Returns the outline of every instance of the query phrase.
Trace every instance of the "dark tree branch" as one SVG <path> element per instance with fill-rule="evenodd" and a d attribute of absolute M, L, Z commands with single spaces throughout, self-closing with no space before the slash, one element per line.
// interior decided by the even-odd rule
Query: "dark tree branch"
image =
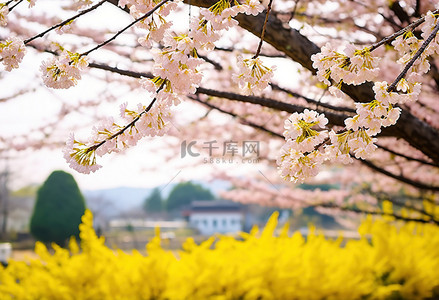
<path fill-rule="evenodd" d="M 254 54 L 253 59 L 257 58 L 259 55 L 261 51 L 262 45 L 263 44 L 266 27 L 266 26 L 271 8 L 273 0 L 269 0 L 268 6 L 266 11 L 265 14 L 266 14 L 264 22 L 262 29 L 262 32 L 260 37 L 260 41 L 257 48 L 255 55 Z"/>
<path fill-rule="evenodd" d="M 301 112 L 307 107 L 286 103 L 271 99 L 261 97 L 253 96 L 247 96 L 230 92 L 219 91 L 205 88 L 199 87 L 196 93 L 206 94 L 207 95 L 246 103 L 250 103 L 255 104 L 274 109 L 280 111 L 284 111 L 290 113 Z M 344 126 L 344 121 L 348 116 L 325 111 L 318 111 L 325 114 L 329 121 L 333 125 L 340 126 Z"/>
<path fill-rule="evenodd" d="M 22 2 L 23 2 L 23 0 L 19 0 L 16 4 L 9 8 L 9 12 L 10 12 L 17 6 Z M 10 2 L 10 1 L 6 4 L 7 6 Z"/>
<path fill-rule="evenodd" d="M 401 23 L 402 24 L 406 23 L 410 23 L 410 18 L 409 16 L 401 6 L 399 2 L 400 1 L 393 1 L 391 5 L 390 4 L 390 8 L 392 11 L 394 13 Z"/>
<path fill-rule="evenodd" d="M 278 58 L 286 58 L 287 56 L 283 54 L 276 54 L 260 53 L 259 56 L 269 57 Z M 219 47 L 215 47 L 215 50 L 223 51 L 228 52 L 232 52 L 237 50 L 240 51 L 245 51 L 247 50 L 239 49 L 229 48 Z"/>
<path fill-rule="evenodd" d="M 204 59 L 204 60 L 212 65 L 213 65 L 214 68 L 219 71 L 222 70 L 223 70 L 223 68 L 221 64 L 217 62 L 212 60 L 206 56 L 198 54 L 198 57 Z"/>
<path fill-rule="evenodd" d="M 360 26 L 354 22 L 353 18 L 349 17 L 344 18 L 340 19 L 330 18 L 321 17 L 320 15 L 310 15 L 302 12 L 293 14 L 293 12 L 283 11 L 276 11 L 272 13 L 276 16 L 280 17 L 281 20 L 286 17 L 288 19 L 285 21 L 290 21 L 294 15 L 298 17 L 306 18 L 307 19 L 315 24 L 325 27 L 329 24 L 344 24 L 348 23 L 356 28 L 369 34 L 374 36 L 376 39 L 381 40 L 383 37 L 377 33 L 377 30 L 373 30 L 363 26 Z M 362 42 L 355 42 L 356 44 Z"/>
<path fill-rule="evenodd" d="M 430 223 L 437 225 L 439 225 L 439 221 L 434 219 L 424 220 L 426 219 L 418 218 L 414 218 L 401 216 L 401 215 L 385 213 L 386 212 L 375 210 L 363 210 L 358 208 L 350 207 L 343 207 L 330 203 L 324 203 L 320 204 L 312 205 L 315 207 L 321 207 L 325 208 L 338 209 L 342 211 L 347 211 L 356 213 L 361 214 L 377 215 L 382 216 L 387 216 L 395 218 L 397 220 L 399 220 L 407 222 Z"/>
<path fill-rule="evenodd" d="M 214 109 L 231 116 L 237 119 L 243 124 L 254 128 L 270 134 L 271 135 L 280 138 L 284 138 L 284 136 L 269 129 L 263 126 L 247 120 L 244 118 L 234 113 L 223 109 L 208 102 L 204 101 L 201 100 L 197 94 L 198 97 L 192 96 L 192 95 L 187 97 L 211 109 Z"/>
<path fill-rule="evenodd" d="M 378 145 L 377 146 L 377 147 L 385 151 L 397 156 L 402 157 L 410 161 L 415 161 L 425 165 L 428 165 L 434 167 L 439 167 L 439 165 L 434 163 L 432 163 L 422 159 L 413 158 L 403 154 L 390 149 L 390 148 L 384 146 Z"/>
<path fill-rule="evenodd" d="M 405 183 L 419 189 L 424 190 L 439 192 L 439 186 L 434 186 L 422 183 L 408 178 L 401 175 L 397 175 L 390 172 L 376 165 L 370 161 L 368 160 L 364 160 L 360 159 L 359 161 L 363 164 L 371 169 L 376 171 L 382 174 L 397 180 L 398 181 Z"/>
<path fill-rule="evenodd" d="M 419 19 L 398 31 L 386 37 L 380 41 L 374 44 L 370 47 L 370 51 L 372 51 L 384 44 L 388 44 L 394 40 L 395 38 L 404 33 L 412 30 L 417 27 L 425 21 L 425 17 L 423 17 Z M 438 10 L 433 11 L 434 14 L 439 12 L 439 8 Z"/>
<path fill-rule="evenodd" d="M 393 204 L 399 207 L 409 209 L 428 217 L 431 219 L 435 219 L 435 216 L 427 212 L 422 208 L 417 207 L 405 201 L 405 194 L 403 197 L 402 195 L 403 199 L 400 197 L 392 195 L 382 192 L 375 193 L 369 190 L 368 192 L 375 197 L 379 201 L 383 202 L 384 201 L 389 201 Z M 416 202 L 419 204 L 422 204 L 422 198 L 418 198 Z"/>
<path fill-rule="evenodd" d="M 421 0 L 416 0 L 416 2 L 413 16 L 416 17 L 420 17 L 421 15 Z"/>
<path fill-rule="evenodd" d="M 297 93 L 285 88 L 281 87 L 277 84 L 271 83 L 270 85 L 273 89 L 274 90 L 278 90 L 286 93 L 296 98 L 300 98 L 303 99 L 309 103 L 314 105 L 318 108 L 319 106 L 339 112 L 351 113 L 355 113 L 355 109 L 350 108 L 341 106 L 335 106 L 315 100 Z"/>

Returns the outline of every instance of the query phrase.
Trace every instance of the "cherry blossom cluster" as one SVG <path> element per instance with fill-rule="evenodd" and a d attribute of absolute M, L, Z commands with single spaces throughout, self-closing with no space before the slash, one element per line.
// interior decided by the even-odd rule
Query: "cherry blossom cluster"
<path fill-rule="evenodd" d="M 26 0 L 29 2 L 29 6 L 28 7 L 30 8 L 35 6 L 36 2 L 36 0 Z"/>
<path fill-rule="evenodd" d="M 81 77 L 81 71 L 85 69 L 88 65 L 87 57 L 83 56 L 78 53 L 73 53 L 69 51 L 65 51 L 57 58 L 52 58 L 46 61 L 43 61 L 40 69 L 42 73 L 42 78 L 46 86 L 51 88 L 58 89 L 66 89 L 76 85 L 78 81 Z"/>
<path fill-rule="evenodd" d="M 364 159 L 368 157 L 376 148 L 374 144 L 376 141 L 376 139 L 370 136 L 365 129 L 362 128 L 356 131 L 352 130 L 348 130 L 344 132 L 336 134 L 333 130 L 329 133 L 331 144 L 326 146 L 325 145 L 325 149 L 326 159 L 345 164 L 352 162 L 351 153 L 353 153 L 356 158 L 360 158 Z"/>
<path fill-rule="evenodd" d="M 65 51 L 58 60 L 53 59 L 47 62 L 44 62 L 40 69 L 43 71 L 43 77 L 44 81 L 48 87 L 57 88 L 67 88 L 75 85 L 77 80 L 81 77 L 79 71 L 85 68 L 88 64 L 85 58 L 79 54 Z M 54 29 L 59 33 L 63 33 L 68 31 L 74 19 L 92 10 L 103 3 L 103 1 L 94 7 L 80 13 L 68 21 L 65 21 L 35 36 L 24 41 L 16 37 L 10 38 L 4 42 L 0 42 L 0 49 L 2 60 L 5 66 L 6 71 L 10 71 L 14 68 L 18 68 L 18 65 L 24 57 L 25 51 L 25 45 L 37 38 L 43 36 L 50 31 Z M 0 25 L 7 26 L 7 15 L 13 8 L 23 1 L 18 1 L 10 10 L 8 6 L 12 1 L 5 3 L 0 3 Z M 91 4 L 92 0 L 76 0 L 73 6 L 74 10 Z M 27 0 L 29 3 L 29 8 L 35 6 L 36 0 Z"/>
<path fill-rule="evenodd" d="M 143 37 L 139 38 L 139 42 L 143 47 L 151 48 L 154 42 L 160 42 L 166 34 L 164 33 L 172 27 L 172 22 L 165 19 L 171 11 L 176 9 L 179 1 L 173 1 L 166 3 L 160 7 L 157 14 L 154 14 L 136 24 L 137 27 L 148 30 L 148 33 Z M 134 18 L 138 18 L 142 16 L 153 9 L 160 1 L 148 0 L 119 0 L 118 5 L 122 8 L 126 6 L 129 7 L 130 13 Z"/>
<path fill-rule="evenodd" d="M 192 56 L 190 52 L 194 53 L 192 49 L 187 48 L 187 44 L 185 41 L 191 42 L 190 39 L 186 39 L 183 37 L 177 37 L 171 40 L 178 40 L 181 38 L 181 43 L 176 42 L 175 44 L 170 43 L 171 46 L 166 47 L 163 51 L 157 50 L 152 52 L 155 63 L 153 70 L 154 75 L 160 78 L 166 78 L 169 85 L 166 86 L 170 91 L 182 95 L 189 93 L 193 94 L 201 81 L 202 76 L 197 67 L 202 64 L 204 60 Z"/>
<path fill-rule="evenodd" d="M 319 167 L 323 162 L 325 158 L 323 153 L 315 147 L 320 144 L 327 138 L 328 134 L 326 130 L 318 131 L 312 128 L 324 128 L 328 121 L 323 115 L 307 109 L 302 113 L 293 113 L 285 122 L 285 129 L 284 134 L 286 142 L 281 149 L 281 153 L 277 161 L 280 171 L 281 176 L 288 180 L 296 182 L 303 182 L 306 178 L 314 176 L 319 172 Z"/>
<path fill-rule="evenodd" d="M 0 43 L 0 55 L 6 71 L 10 71 L 14 68 L 18 68 L 19 64 L 22 60 L 26 52 L 26 49 L 23 41 L 16 37 L 11 37 L 5 41 Z"/>
<path fill-rule="evenodd" d="M 425 18 L 423 25 L 422 23 L 421 32 L 422 30 L 421 36 L 424 40 L 428 38 L 433 31 L 434 29 L 437 25 L 438 21 L 438 16 L 429 11 L 426 15 Z M 426 50 L 426 54 L 430 55 L 435 54 L 433 53 L 439 54 L 439 39 L 437 35 L 436 34 L 433 41 Z"/>
<path fill-rule="evenodd" d="M 337 133 L 332 130 L 329 134 L 329 140 L 322 143 L 328 134 L 324 131 L 319 133 L 310 127 L 327 123 L 317 122 L 318 118 L 325 119 L 323 115 L 319 115 L 315 112 L 306 111 L 302 114 L 293 114 L 285 123 L 285 135 L 286 142 L 282 148 L 278 161 L 279 169 L 282 177 L 295 182 L 317 174 L 319 164 L 326 160 L 337 162 L 348 163 L 352 162 L 351 154 L 360 159 L 367 159 L 375 150 L 376 135 L 381 132 L 381 128 L 396 124 L 401 112 L 399 105 L 416 101 L 421 91 L 420 75 L 427 72 L 430 67 L 428 60 L 429 55 L 439 52 L 439 40 L 436 34 L 433 40 L 425 49 L 421 48 L 424 42 L 415 37 L 411 31 L 406 31 L 395 39 L 392 43 L 400 58 L 397 62 L 402 65 L 402 75 L 391 86 L 386 82 L 375 82 L 373 88 L 375 98 L 367 103 L 356 103 L 356 115 L 345 120 L 345 129 Z M 313 66 L 318 70 L 317 75 L 318 79 L 326 84 L 331 85 L 331 81 L 336 82 L 337 86 L 330 86 L 330 92 L 337 97 L 343 94 L 340 90 L 342 83 L 356 85 L 375 80 L 378 70 L 378 59 L 372 56 L 368 47 L 357 51 L 352 44 L 345 48 L 345 55 L 332 49 L 328 43 L 322 48 L 322 52 L 312 56 Z M 432 33 L 438 22 L 437 16 L 429 12 L 421 29 L 423 38 L 427 39 Z M 325 149 L 324 155 L 320 151 L 320 145 Z"/>
<path fill-rule="evenodd" d="M 273 76 L 273 72 L 275 69 L 275 67 L 267 68 L 269 67 L 264 66 L 260 58 L 254 58 L 244 59 L 240 54 L 237 58 L 239 71 L 238 74 L 234 75 L 234 79 L 238 81 L 239 86 L 245 94 L 259 93 L 267 87 Z"/>
<path fill-rule="evenodd" d="M 69 138 L 66 142 L 66 145 L 63 151 L 64 157 L 71 168 L 76 170 L 81 173 L 88 174 L 91 172 L 94 172 L 101 168 L 102 166 L 96 163 L 96 153 L 95 149 L 91 148 L 86 144 L 79 141 L 75 139 L 73 132 Z"/>
<path fill-rule="evenodd" d="M 93 3 L 92 0 L 74 0 L 72 5 L 71 8 L 75 10 L 79 10 L 80 9 L 88 6 L 92 4 Z M 34 0 L 30 0 L 32 1 Z"/>
<path fill-rule="evenodd" d="M 329 43 L 322 47 L 321 52 L 312 56 L 313 67 L 318 70 L 317 74 L 317 78 L 329 86 L 331 85 L 330 78 L 336 82 L 339 89 L 342 83 L 357 85 L 364 83 L 366 81 L 371 81 L 375 79 L 379 71 L 378 64 L 380 59 L 372 56 L 368 47 L 357 51 L 354 45 L 349 44 L 344 50 L 345 54 L 334 51 Z"/>
<path fill-rule="evenodd" d="M 203 17 L 198 23 L 193 22 L 191 25 L 191 36 L 197 43 L 196 48 L 210 50 L 214 48 L 214 43 L 219 37 L 219 31 L 235 26 L 239 23 L 232 18 L 239 13 L 244 13 L 250 15 L 256 15 L 260 13 L 264 10 L 264 6 L 257 0 L 248 0 L 243 4 L 236 3 L 233 7 L 228 0 L 221 0 L 207 10 L 205 9 L 200 12 Z M 259 93 L 267 87 L 269 82 L 273 76 L 274 67 L 269 68 L 265 66 L 260 58 L 256 57 L 245 59 L 240 54 L 237 58 L 238 72 L 232 76 L 238 82 L 239 86 L 245 94 Z"/>
<path fill-rule="evenodd" d="M 168 121 L 171 115 L 170 110 L 168 93 L 159 90 L 151 104 L 147 107 L 139 103 L 136 109 L 132 110 L 127 108 L 127 103 L 122 104 L 120 110 L 120 116 L 128 125 L 123 126 L 116 123 L 113 118 L 109 118 L 101 124 L 93 128 L 92 136 L 85 142 L 78 141 L 73 134 L 69 138 L 63 151 L 64 156 L 70 167 L 82 173 L 88 174 L 97 170 L 102 167 L 96 163 L 96 156 L 102 156 L 108 153 L 119 152 L 131 146 L 135 146 L 140 139 L 147 136 L 161 136 L 166 134 Z M 155 101 L 159 102 L 154 105 Z M 159 100 L 164 99 L 164 101 Z"/>
<path fill-rule="evenodd" d="M 2 26 L 6 26 L 8 21 L 8 15 L 10 12 L 10 10 L 8 6 L 12 1 L 9 1 L 5 3 L 0 3 L 0 25 Z M 28 7 L 31 8 L 35 6 L 36 0 L 27 0 L 29 3 Z M 12 11 L 12 8 L 11 9 Z"/>
<path fill-rule="evenodd" d="M 396 62 L 403 66 L 407 64 L 421 47 L 425 39 L 429 37 L 438 22 L 438 16 L 433 14 L 432 12 L 428 12 L 425 17 L 425 20 L 421 28 L 421 37 L 424 39 L 418 39 L 412 31 L 408 31 L 396 38 L 392 43 L 392 44 L 401 58 Z M 399 86 L 410 89 L 419 79 L 421 74 L 427 73 L 430 69 L 429 56 L 435 54 L 439 54 L 439 40 L 437 34 L 431 42 L 414 63 L 410 69 L 403 84 Z"/>
<path fill-rule="evenodd" d="M 2 26 L 6 26 L 8 21 L 9 8 L 8 7 L 5 3 L 0 3 L 0 25 Z"/>

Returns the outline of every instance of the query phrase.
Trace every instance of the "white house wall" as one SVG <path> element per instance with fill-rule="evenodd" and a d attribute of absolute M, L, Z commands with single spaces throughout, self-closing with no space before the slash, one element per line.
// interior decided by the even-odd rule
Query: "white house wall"
<path fill-rule="evenodd" d="M 199 230 L 201 234 L 206 235 L 210 235 L 216 233 L 236 233 L 243 230 L 243 215 L 240 213 L 233 213 L 229 212 L 225 213 L 217 213 L 192 212 L 189 218 L 189 222 L 191 226 Z"/>

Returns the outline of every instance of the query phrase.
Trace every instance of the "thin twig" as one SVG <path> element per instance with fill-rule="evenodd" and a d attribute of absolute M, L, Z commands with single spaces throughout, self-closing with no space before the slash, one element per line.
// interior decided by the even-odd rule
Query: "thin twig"
<path fill-rule="evenodd" d="M 16 6 L 20 4 L 23 0 L 18 1 L 15 5 L 13 5 L 10 9 L 9 7 L 9 12 L 11 12 Z M 10 3 L 9 1 L 8 4 Z"/>
<path fill-rule="evenodd" d="M 296 13 L 300 0 L 295 0 L 295 4 L 293 10 L 291 11 L 290 20 L 291 20 L 295 17 L 295 13 Z"/>
<path fill-rule="evenodd" d="M 141 120 L 140 119 L 145 113 L 149 112 L 153 105 L 156 101 L 158 96 L 154 97 L 150 104 L 135 118 L 132 121 L 117 132 L 111 136 L 105 139 L 99 143 L 88 148 L 87 151 L 88 152 L 96 150 L 98 148 L 108 141 L 118 137 L 118 136 L 122 134 L 129 128 L 133 127 L 137 121 Z M 159 91 L 162 90 L 167 80 L 163 80 L 162 84 L 160 86 L 157 90 L 156 93 L 158 94 Z"/>
<path fill-rule="evenodd" d="M 259 56 L 262 46 L 264 38 L 266 27 L 266 26 L 268 19 L 269 13 L 271 9 L 271 7 L 273 0 L 270 0 L 268 4 L 267 10 L 263 26 L 260 41 L 257 50 L 254 56 L 253 55 L 253 59 L 257 58 Z"/>
<path fill-rule="evenodd" d="M 390 92 L 395 90 L 396 86 L 401 79 L 403 78 L 414 63 L 420 56 L 425 50 L 428 45 L 434 38 L 439 30 L 439 22 L 438 22 L 431 34 L 428 37 L 421 46 L 412 58 L 407 64 L 404 69 L 398 76 L 392 84 L 388 87 L 387 91 Z"/>
<path fill-rule="evenodd" d="M 131 27 L 135 24 L 145 19 L 151 15 L 159 8 L 167 2 L 173 0 L 163 0 L 152 9 L 142 16 L 135 20 L 131 23 L 119 31 L 112 37 L 104 42 L 99 44 L 93 48 L 81 54 L 80 56 L 85 56 L 94 51 L 106 45 L 118 37 L 118 36 Z"/>
<path fill-rule="evenodd" d="M 80 12 L 76 15 L 60 23 L 53 26 L 41 33 L 24 41 L 24 44 L 26 44 L 36 39 L 37 38 L 42 37 L 47 33 L 59 27 L 61 27 L 65 25 L 79 17 L 95 9 L 107 1 L 105 0 L 104 0 L 87 9 Z"/>

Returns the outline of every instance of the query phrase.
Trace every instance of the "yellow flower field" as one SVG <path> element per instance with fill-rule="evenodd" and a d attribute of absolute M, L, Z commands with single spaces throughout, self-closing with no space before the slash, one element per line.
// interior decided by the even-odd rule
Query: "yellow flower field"
<path fill-rule="evenodd" d="M 343 239 L 327 240 L 322 235 L 312 234 L 306 239 L 298 233 L 289 236 L 285 226 L 276 237 L 277 215 L 273 215 L 262 232 L 255 229 L 249 234 L 243 234 L 240 240 L 225 236 L 213 237 L 199 246 L 189 238 L 177 254 L 160 248 L 160 239 L 156 237 L 147 245 L 145 255 L 135 251 L 129 254 L 107 248 L 103 238 L 98 238 L 93 230 L 91 212 L 87 211 L 80 226 L 81 247 L 72 239 L 68 250 L 54 246 L 56 250 L 54 254 L 50 254 L 42 243 L 37 243 L 35 250 L 40 259 L 29 262 L 11 261 L 8 267 L 0 271 L 0 299 L 149 299 L 352 299 L 439 299 L 439 228 L 429 224 L 399 223 L 383 220 L 366 219 L 359 229 L 362 239 L 348 241 L 342 245 Z"/>

